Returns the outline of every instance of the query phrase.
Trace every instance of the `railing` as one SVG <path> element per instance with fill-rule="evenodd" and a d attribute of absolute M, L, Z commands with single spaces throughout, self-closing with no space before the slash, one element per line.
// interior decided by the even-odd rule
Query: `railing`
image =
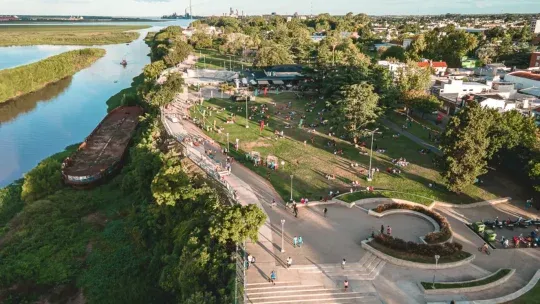
<path fill-rule="evenodd" d="M 239 204 L 235 191 L 232 186 L 219 175 L 215 168 L 215 163 L 208 157 L 188 144 L 185 144 L 181 135 L 186 135 L 173 133 L 162 110 L 161 115 L 161 120 L 168 134 L 173 137 L 184 146 L 185 155 L 210 176 L 216 180 L 225 188 L 225 192 L 230 201 L 234 204 Z M 234 304 L 242 304 L 246 303 L 246 296 L 245 291 L 246 281 L 245 277 L 246 261 L 245 242 L 242 244 L 236 244 L 235 257 L 236 270 Z"/>

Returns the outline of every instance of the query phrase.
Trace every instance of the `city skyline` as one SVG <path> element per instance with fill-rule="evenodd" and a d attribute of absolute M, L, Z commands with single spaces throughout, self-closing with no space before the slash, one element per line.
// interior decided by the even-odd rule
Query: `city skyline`
<path fill-rule="evenodd" d="M 238 9 L 239 13 L 243 12 L 247 15 L 254 15 L 269 14 L 273 12 L 280 14 L 292 14 L 296 12 L 300 14 L 310 14 L 329 13 L 335 15 L 342 15 L 349 12 L 373 15 L 437 15 L 449 13 L 458 14 L 490 14 L 513 13 L 540 13 L 540 0 L 515 0 L 511 2 L 503 0 L 457 0 L 446 3 L 441 3 L 437 0 L 381 0 L 375 3 L 369 0 L 335 0 L 330 3 L 323 0 L 307 0 L 297 1 L 292 3 L 286 0 L 276 0 L 269 3 L 257 3 L 247 0 L 215 1 L 199 0 L 193 0 L 192 6 L 194 15 L 221 15 L 229 12 L 229 8 Z M 175 13 L 183 14 L 185 9 L 189 7 L 189 0 L 118 0 L 114 1 L 100 0 L 0 0 L 0 15 L 18 14 L 23 15 L 81 15 L 116 16 L 158 16 Z"/>

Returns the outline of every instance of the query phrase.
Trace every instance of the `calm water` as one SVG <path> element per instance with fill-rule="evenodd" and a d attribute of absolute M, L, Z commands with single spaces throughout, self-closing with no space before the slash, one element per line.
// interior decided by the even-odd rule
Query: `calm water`
<path fill-rule="evenodd" d="M 160 23 L 161 26 L 142 30 L 140 38 L 129 45 L 124 44 L 105 46 L 100 46 L 107 51 L 106 55 L 91 66 L 70 77 L 44 89 L 0 106 L 0 187 L 7 185 L 34 167 L 43 159 L 62 150 L 67 146 L 84 140 L 106 114 L 106 101 L 113 95 L 124 88 L 129 87 L 133 78 L 141 73 L 143 67 L 150 62 L 148 55 L 150 50 L 143 40 L 148 31 L 155 31 L 164 26 L 172 24 L 186 26 L 190 21 L 181 21 Z M 25 64 L 48 56 L 46 51 L 33 47 L 18 47 L 0 48 L 0 59 L 6 54 L 16 54 L 14 61 Z M 119 63 L 124 57 L 129 65 L 125 69 Z"/>

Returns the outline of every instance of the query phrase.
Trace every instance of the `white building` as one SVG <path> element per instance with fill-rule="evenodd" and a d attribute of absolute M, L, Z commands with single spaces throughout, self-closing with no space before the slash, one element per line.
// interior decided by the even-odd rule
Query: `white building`
<path fill-rule="evenodd" d="M 456 95 L 456 97 L 460 98 L 466 95 L 471 94 L 476 94 L 488 92 L 491 90 L 491 86 L 489 85 L 476 82 L 464 82 L 460 80 L 451 79 L 447 81 L 440 81 L 440 85 L 436 85 L 432 87 L 432 92 L 440 96 L 448 94 Z"/>
<path fill-rule="evenodd" d="M 515 88 L 519 90 L 523 89 L 536 88 L 540 88 L 540 74 L 535 73 L 528 71 L 517 71 L 505 75 L 503 79 L 507 82 L 511 82 L 516 84 Z"/>
<path fill-rule="evenodd" d="M 531 30 L 533 34 L 535 34 L 540 33 L 540 19 L 533 19 L 531 23 Z"/>
<path fill-rule="evenodd" d="M 399 62 L 392 62 L 384 60 L 381 60 L 377 62 L 377 64 L 386 68 L 391 72 L 394 73 L 398 71 L 400 69 L 406 67 L 406 64 Z"/>

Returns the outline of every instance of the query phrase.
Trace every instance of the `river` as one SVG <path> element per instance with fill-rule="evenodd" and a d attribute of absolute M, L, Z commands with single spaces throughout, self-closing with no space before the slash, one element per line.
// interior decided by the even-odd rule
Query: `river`
<path fill-rule="evenodd" d="M 119 91 L 130 86 L 133 78 L 141 73 L 144 66 L 150 62 L 148 55 L 150 50 L 143 40 L 149 31 L 156 31 L 166 26 L 173 25 L 188 26 L 190 20 L 178 20 L 171 22 L 149 24 L 154 27 L 140 31 L 140 37 L 128 45 L 124 44 L 97 46 L 106 50 L 106 55 L 97 61 L 90 67 L 79 72 L 72 76 L 39 91 L 0 105 L 0 188 L 21 177 L 45 158 L 63 150 L 66 146 L 83 141 L 107 113 L 106 101 Z M 0 69 L 7 67 L 30 63 L 76 47 L 78 46 L 22 46 L 20 47 L 0 47 L 0 58 L 12 57 L 9 63 L 0 63 Z M 120 65 L 121 59 L 126 59 L 129 64 L 125 68 Z"/>

